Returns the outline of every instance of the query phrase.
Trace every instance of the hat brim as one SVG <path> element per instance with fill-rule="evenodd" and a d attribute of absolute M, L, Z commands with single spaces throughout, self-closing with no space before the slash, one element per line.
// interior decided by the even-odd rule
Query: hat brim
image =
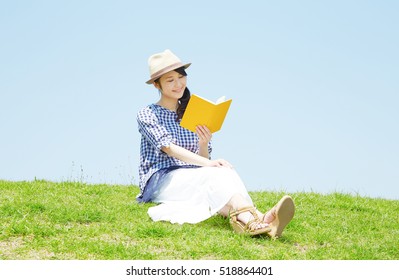
<path fill-rule="evenodd" d="M 155 76 L 154 76 L 149 80 L 145 82 L 148 84 L 153 84 L 155 80 L 159 78 L 163 75 L 169 72 L 179 68 L 184 67 L 184 69 L 186 69 L 192 64 L 190 63 L 186 63 L 188 64 L 183 64 L 177 65 L 173 67 L 167 67 L 158 72 Z"/>

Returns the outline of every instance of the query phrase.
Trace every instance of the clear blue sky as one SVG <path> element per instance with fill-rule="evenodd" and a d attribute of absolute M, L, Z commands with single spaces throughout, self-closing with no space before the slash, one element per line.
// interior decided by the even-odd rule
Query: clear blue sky
<path fill-rule="evenodd" d="M 0 5 L 0 179 L 15 180 L 82 180 L 89 183 L 138 184 L 139 137 L 135 115 L 140 108 L 159 99 L 157 91 L 144 83 L 148 78 L 147 58 L 152 54 L 169 48 L 185 62 L 193 63 L 188 72 L 188 86 L 192 92 L 214 100 L 223 95 L 234 100 L 222 130 L 214 135 L 214 157 L 227 159 L 233 164 L 250 190 L 313 191 L 323 193 L 338 191 L 376 197 L 399 199 L 399 35 L 399 1 L 332 1 L 3 1 Z"/>

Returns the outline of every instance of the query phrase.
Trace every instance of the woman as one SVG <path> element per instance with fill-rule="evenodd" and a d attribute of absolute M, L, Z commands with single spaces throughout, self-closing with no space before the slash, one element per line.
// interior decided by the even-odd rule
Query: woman
<path fill-rule="evenodd" d="M 169 221 L 173 223 L 197 223 L 217 214 L 230 218 L 230 224 L 236 232 L 252 235 L 268 234 L 272 237 L 279 237 L 285 227 L 293 217 L 295 209 L 293 201 L 289 196 L 285 196 L 267 213 L 263 214 L 256 209 L 243 183 L 228 161 L 221 159 L 212 160 L 210 156 L 212 151 L 211 142 L 212 135 L 207 127 L 199 125 L 195 133 L 185 129 L 179 125 L 190 97 L 190 92 L 186 86 L 187 78 L 186 70 L 192 63 L 183 64 L 180 59 L 169 50 L 150 56 L 148 61 L 150 70 L 150 79 L 146 82 L 155 86 L 160 92 L 160 98 L 157 103 L 149 105 L 138 112 L 137 119 L 141 135 L 140 164 L 139 174 L 140 180 L 140 193 L 136 199 L 140 202 L 147 202 L 151 201 L 160 204 L 149 208 L 148 213 L 154 221 Z"/>

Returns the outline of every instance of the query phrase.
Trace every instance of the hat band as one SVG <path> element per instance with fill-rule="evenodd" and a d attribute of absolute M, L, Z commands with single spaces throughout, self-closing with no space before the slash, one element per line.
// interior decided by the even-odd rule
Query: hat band
<path fill-rule="evenodd" d="M 172 64 L 156 72 L 151 75 L 151 79 L 157 78 L 163 74 L 178 68 L 184 65 L 180 62 L 178 62 L 173 64 Z"/>

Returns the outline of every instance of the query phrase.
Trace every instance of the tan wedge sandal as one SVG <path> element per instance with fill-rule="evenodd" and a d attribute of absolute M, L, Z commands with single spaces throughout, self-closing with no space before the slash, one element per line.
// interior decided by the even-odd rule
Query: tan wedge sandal
<path fill-rule="evenodd" d="M 271 230 L 268 234 L 269 236 L 273 238 L 277 238 L 281 236 L 284 229 L 287 225 L 292 219 L 294 215 L 295 211 L 295 205 L 291 197 L 287 195 L 283 197 L 271 211 L 274 211 L 273 215 L 275 216 L 274 220 L 270 223 Z"/>
<path fill-rule="evenodd" d="M 233 211 L 232 210 L 229 214 L 230 218 L 230 223 L 235 232 L 242 234 L 247 234 L 251 236 L 258 235 L 260 235 L 271 231 L 271 227 L 256 228 L 259 224 L 263 223 L 259 218 L 256 212 L 256 208 L 252 206 L 248 207 L 241 208 Z M 247 223 L 246 224 L 238 220 L 238 215 L 245 212 L 250 212 L 254 218 Z"/>

